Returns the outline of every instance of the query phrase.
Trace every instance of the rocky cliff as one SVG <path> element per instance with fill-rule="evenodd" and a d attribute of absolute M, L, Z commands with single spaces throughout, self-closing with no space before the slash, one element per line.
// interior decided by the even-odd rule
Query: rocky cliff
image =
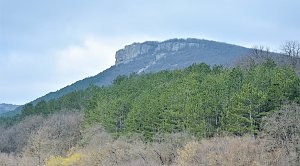
<path fill-rule="evenodd" d="M 123 63 L 127 63 L 134 59 L 135 57 L 140 56 L 144 54 L 150 54 L 154 52 L 159 44 L 158 42 L 145 42 L 143 43 L 134 43 L 130 45 L 125 46 L 125 48 L 118 51 L 117 51 L 115 56 L 116 62 L 115 64 L 117 65 Z"/>
<path fill-rule="evenodd" d="M 142 56 L 151 55 L 155 56 L 156 60 L 161 58 L 165 56 L 163 55 L 193 50 L 197 52 L 201 51 L 205 52 L 209 49 L 212 51 L 220 52 L 220 50 L 225 52 L 225 54 L 228 48 L 224 49 L 226 50 L 221 50 L 221 49 L 225 48 L 224 45 L 227 47 L 233 47 L 232 51 L 234 52 L 238 47 L 239 51 L 243 52 L 241 47 L 236 46 L 212 41 L 196 39 L 188 38 L 190 39 L 174 39 L 168 40 L 161 42 L 154 42 L 156 41 L 149 42 L 149 41 L 142 43 L 134 43 L 130 45 L 124 46 L 126 47 L 116 52 L 115 58 L 116 60 L 115 64 L 117 65 L 121 64 L 125 64 L 136 59 L 138 57 Z M 228 55 L 224 55 L 222 56 L 226 56 Z M 236 56 L 238 55 L 233 55 Z M 231 57 L 226 57 L 229 58 Z"/>

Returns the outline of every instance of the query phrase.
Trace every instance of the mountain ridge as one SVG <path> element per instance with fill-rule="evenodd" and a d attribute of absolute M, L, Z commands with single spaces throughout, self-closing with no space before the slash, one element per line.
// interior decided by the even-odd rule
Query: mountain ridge
<path fill-rule="evenodd" d="M 163 70 L 170 70 L 183 68 L 195 63 L 199 63 L 203 62 L 212 65 L 220 65 L 231 66 L 237 58 L 247 55 L 251 49 L 248 48 L 231 44 L 209 40 L 192 38 L 180 39 L 175 38 L 163 41 L 149 41 L 127 45 L 123 48 L 117 51 L 115 55 L 116 60 L 116 64 L 94 76 L 85 78 L 54 92 L 51 92 L 31 102 L 34 104 L 42 100 L 46 100 L 46 101 L 57 98 L 74 91 L 85 89 L 91 85 L 102 86 L 109 86 L 115 78 L 120 75 L 128 75 L 132 73 L 140 73 L 155 72 Z"/>
<path fill-rule="evenodd" d="M 201 49 L 205 47 L 205 45 L 216 44 L 216 43 L 221 44 L 243 48 L 246 48 L 241 46 L 240 46 L 223 42 L 219 42 L 211 40 L 201 39 L 191 38 L 183 39 L 173 38 L 175 39 L 171 39 L 159 42 L 160 41 L 146 41 L 141 43 L 137 42 L 127 45 L 122 49 L 118 50 L 115 55 L 115 60 L 116 58 L 115 65 L 117 65 L 127 63 L 131 61 L 135 58 L 144 54 L 148 54 L 150 53 L 155 55 L 165 51 L 170 52 L 176 52 L 187 48 L 191 49 L 196 48 Z"/>

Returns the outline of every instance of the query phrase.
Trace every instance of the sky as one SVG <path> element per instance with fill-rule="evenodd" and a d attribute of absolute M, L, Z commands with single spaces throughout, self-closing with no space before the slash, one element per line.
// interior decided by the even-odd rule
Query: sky
<path fill-rule="evenodd" d="M 194 38 L 214 40 L 249 47 L 256 45 L 263 45 L 268 46 L 274 51 L 278 51 L 282 42 L 289 40 L 300 40 L 300 0 L 143 0 L 48 0 L 0 0 L 0 103 L 24 104 L 48 93 L 57 90 L 78 80 L 95 75 L 114 64 L 116 51 L 131 43 L 155 40 L 161 41 L 173 38 Z"/>

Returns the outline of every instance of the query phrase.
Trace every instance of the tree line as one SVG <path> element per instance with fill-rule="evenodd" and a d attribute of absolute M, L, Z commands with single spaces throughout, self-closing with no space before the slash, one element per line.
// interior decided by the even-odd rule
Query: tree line
<path fill-rule="evenodd" d="M 57 99 L 53 99 L 47 102 L 42 100 L 35 105 L 29 103 L 24 106 L 22 112 L 19 116 L 19 119 L 31 115 L 42 115 L 46 116 L 60 110 L 67 110 L 84 111 L 84 126 L 87 127 L 96 123 L 100 123 L 107 131 L 120 135 L 129 135 L 132 133 L 142 133 L 146 139 L 150 139 L 155 133 L 167 133 L 186 132 L 199 137 L 209 137 L 216 134 L 229 133 L 237 135 L 241 135 L 247 133 L 255 134 L 260 131 L 262 118 L 277 109 L 283 104 L 300 101 L 300 80 L 296 73 L 292 67 L 276 65 L 273 60 L 269 60 L 259 65 L 252 65 L 250 68 L 242 69 L 238 67 L 230 68 L 224 68 L 221 66 L 211 66 L 204 64 L 195 64 L 185 69 L 169 71 L 162 71 L 158 73 L 151 73 L 139 75 L 135 74 L 128 76 L 119 76 L 110 87 L 99 87 L 93 86 L 85 90 L 75 91 Z"/>

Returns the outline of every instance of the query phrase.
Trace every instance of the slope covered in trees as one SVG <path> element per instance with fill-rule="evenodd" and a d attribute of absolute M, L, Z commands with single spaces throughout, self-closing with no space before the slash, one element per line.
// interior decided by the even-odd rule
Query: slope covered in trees
<path fill-rule="evenodd" d="M 253 63 L 248 68 L 224 68 L 220 66 L 211 66 L 204 64 L 195 64 L 185 69 L 137 75 L 121 76 L 114 80 L 112 85 L 108 87 L 101 87 L 91 86 L 85 90 L 75 91 L 57 99 L 46 101 L 41 101 L 34 105 L 30 103 L 24 106 L 21 114 L 12 118 L 0 118 L 0 133 L 0 163 L 7 165 L 129 165 L 221 165 L 296 165 L 300 162 L 299 143 L 299 125 L 300 79 L 293 68 L 288 66 L 278 66 L 270 59 L 258 64 Z M 258 135 L 255 140 L 253 135 Z"/>
<path fill-rule="evenodd" d="M 300 92 L 300 80 L 292 68 L 286 67 L 277 67 L 272 61 L 268 61 L 260 66 L 254 66 L 247 70 L 242 70 L 238 68 L 229 69 L 225 69 L 220 66 L 215 66 L 211 68 L 207 65 L 203 64 L 191 66 L 184 70 L 166 71 L 155 74 L 146 74 L 141 76 L 133 75 L 129 77 L 119 77 L 110 88 L 100 88 L 94 95 L 88 107 L 85 111 L 85 124 L 101 123 L 109 132 L 126 134 L 135 133 L 142 133 L 145 137 L 150 139 L 155 133 L 167 133 L 186 132 L 201 137 L 211 136 L 217 133 L 227 132 L 239 135 L 246 133 L 257 133 L 261 128 L 261 121 L 264 116 L 280 107 L 283 104 L 292 101 L 299 102 Z"/>
<path fill-rule="evenodd" d="M 144 136 L 146 140 L 151 140 L 152 136 L 158 133 L 168 133 L 187 132 L 198 137 L 209 137 L 216 134 L 229 133 L 240 135 L 247 133 L 256 134 L 261 128 L 261 122 L 262 118 L 277 109 L 283 104 L 300 101 L 300 79 L 292 68 L 288 67 L 277 66 L 271 59 L 260 65 L 255 65 L 247 69 L 234 68 L 228 69 L 221 66 L 215 66 L 211 67 L 205 64 L 192 65 L 186 69 L 139 75 L 133 74 L 129 76 L 119 76 L 110 87 L 98 87 L 92 86 L 86 90 L 73 92 L 58 99 L 47 101 L 49 102 L 41 101 L 35 105 L 29 104 L 25 105 L 20 117 L 36 114 L 48 115 L 58 110 L 84 110 L 84 126 L 87 127 L 96 123 L 100 123 L 107 131 L 120 135 L 130 135 L 133 133 L 140 133 Z"/>

